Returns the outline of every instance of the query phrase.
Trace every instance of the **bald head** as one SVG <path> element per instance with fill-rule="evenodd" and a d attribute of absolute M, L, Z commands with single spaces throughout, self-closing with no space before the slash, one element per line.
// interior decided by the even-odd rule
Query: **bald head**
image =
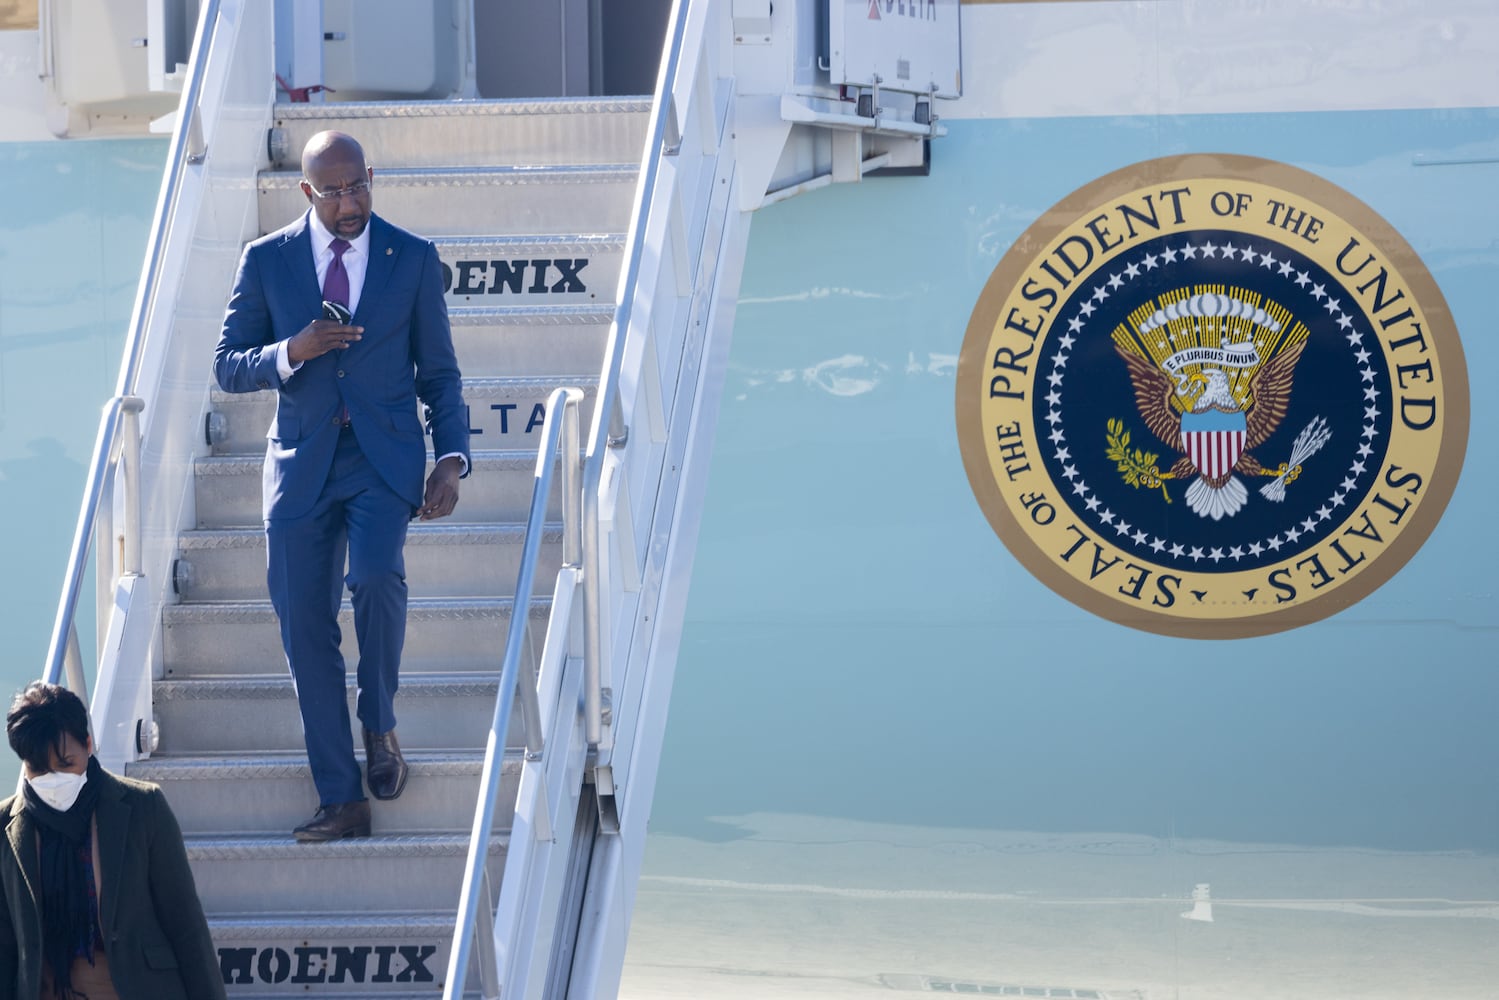
<path fill-rule="evenodd" d="M 304 179 L 301 186 L 318 218 L 331 233 L 346 240 L 353 240 L 363 232 L 369 220 L 372 200 L 369 186 L 372 180 L 372 172 L 366 164 L 362 147 L 353 137 L 339 131 L 324 131 L 311 136 L 304 148 L 301 162 Z"/>
<path fill-rule="evenodd" d="M 304 147 L 301 159 L 301 167 L 304 175 L 310 178 L 320 165 L 338 161 L 352 161 L 362 170 L 365 165 L 363 149 L 352 136 L 342 132 L 329 130 L 320 132 L 312 136 Z"/>

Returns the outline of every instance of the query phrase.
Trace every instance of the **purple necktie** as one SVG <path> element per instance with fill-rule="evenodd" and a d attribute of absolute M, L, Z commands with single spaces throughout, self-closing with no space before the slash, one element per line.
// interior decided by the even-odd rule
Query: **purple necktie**
<path fill-rule="evenodd" d="M 335 238 L 329 244 L 333 257 L 326 271 L 323 288 L 323 296 L 325 300 L 335 302 L 346 307 L 349 305 L 350 293 L 349 278 L 342 260 L 343 255 L 349 248 L 351 244 L 342 238 Z M 347 427 L 350 422 L 347 406 L 341 405 L 337 419 L 339 425 Z"/>
<path fill-rule="evenodd" d="M 350 300 L 350 288 L 348 275 L 342 260 L 343 255 L 352 245 L 342 238 L 334 238 L 329 245 L 333 255 L 325 276 L 323 288 L 323 296 L 325 300 L 331 301 L 348 307 Z"/>

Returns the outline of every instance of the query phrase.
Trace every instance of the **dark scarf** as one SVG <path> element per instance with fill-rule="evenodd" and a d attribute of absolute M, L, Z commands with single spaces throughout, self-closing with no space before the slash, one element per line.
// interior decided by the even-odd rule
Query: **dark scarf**
<path fill-rule="evenodd" d="M 43 960 L 51 971 L 58 996 L 68 1000 L 84 996 L 71 989 L 71 964 L 79 954 L 93 962 L 94 946 L 99 930 L 97 907 L 91 903 L 91 889 L 81 850 L 92 850 L 91 823 L 105 772 L 92 755 L 86 769 L 87 780 L 73 806 L 63 813 L 50 807 L 25 782 L 23 792 L 26 809 L 38 828 L 40 843 L 40 869 Z"/>

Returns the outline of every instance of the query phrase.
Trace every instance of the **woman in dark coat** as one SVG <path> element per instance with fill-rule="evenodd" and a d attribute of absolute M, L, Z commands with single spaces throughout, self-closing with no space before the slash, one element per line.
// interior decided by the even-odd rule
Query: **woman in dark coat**
<path fill-rule="evenodd" d="M 0 994 L 23 1000 L 217 1000 L 226 997 L 214 947 L 196 891 L 179 826 L 158 786 L 106 773 L 93 756 L 86 707 L 69 689 L 37 682 L 17 696 L 6 719 L 9 743 L 23 762 L 23 791 L 0 803 L 0 822 L 6 823 L 4 843 L 0 843 Z"/>

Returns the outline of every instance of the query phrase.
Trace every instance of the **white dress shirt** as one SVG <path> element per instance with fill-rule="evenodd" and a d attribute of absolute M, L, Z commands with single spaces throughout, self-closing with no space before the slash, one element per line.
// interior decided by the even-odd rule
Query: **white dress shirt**
<path fill-rule="evenodd" d="M 370 232 L 367 224 L 361 234 L 352 241 L 342 257 L 349 284 L 349 300 L 347 304 L 351 314 L 357 310 L 366 274 L 369 256 Z M 325 227 L 315 212 L 309 212 L 309 228 L 316 269 L 318 288 L 322 288 L 334 255 L 330 245 L 336 237 Z M 277 368 L 283 382 L 300 368 L 301 363 L 292 364 L 289 358 L 289 338 L 277 344 Z"/>

